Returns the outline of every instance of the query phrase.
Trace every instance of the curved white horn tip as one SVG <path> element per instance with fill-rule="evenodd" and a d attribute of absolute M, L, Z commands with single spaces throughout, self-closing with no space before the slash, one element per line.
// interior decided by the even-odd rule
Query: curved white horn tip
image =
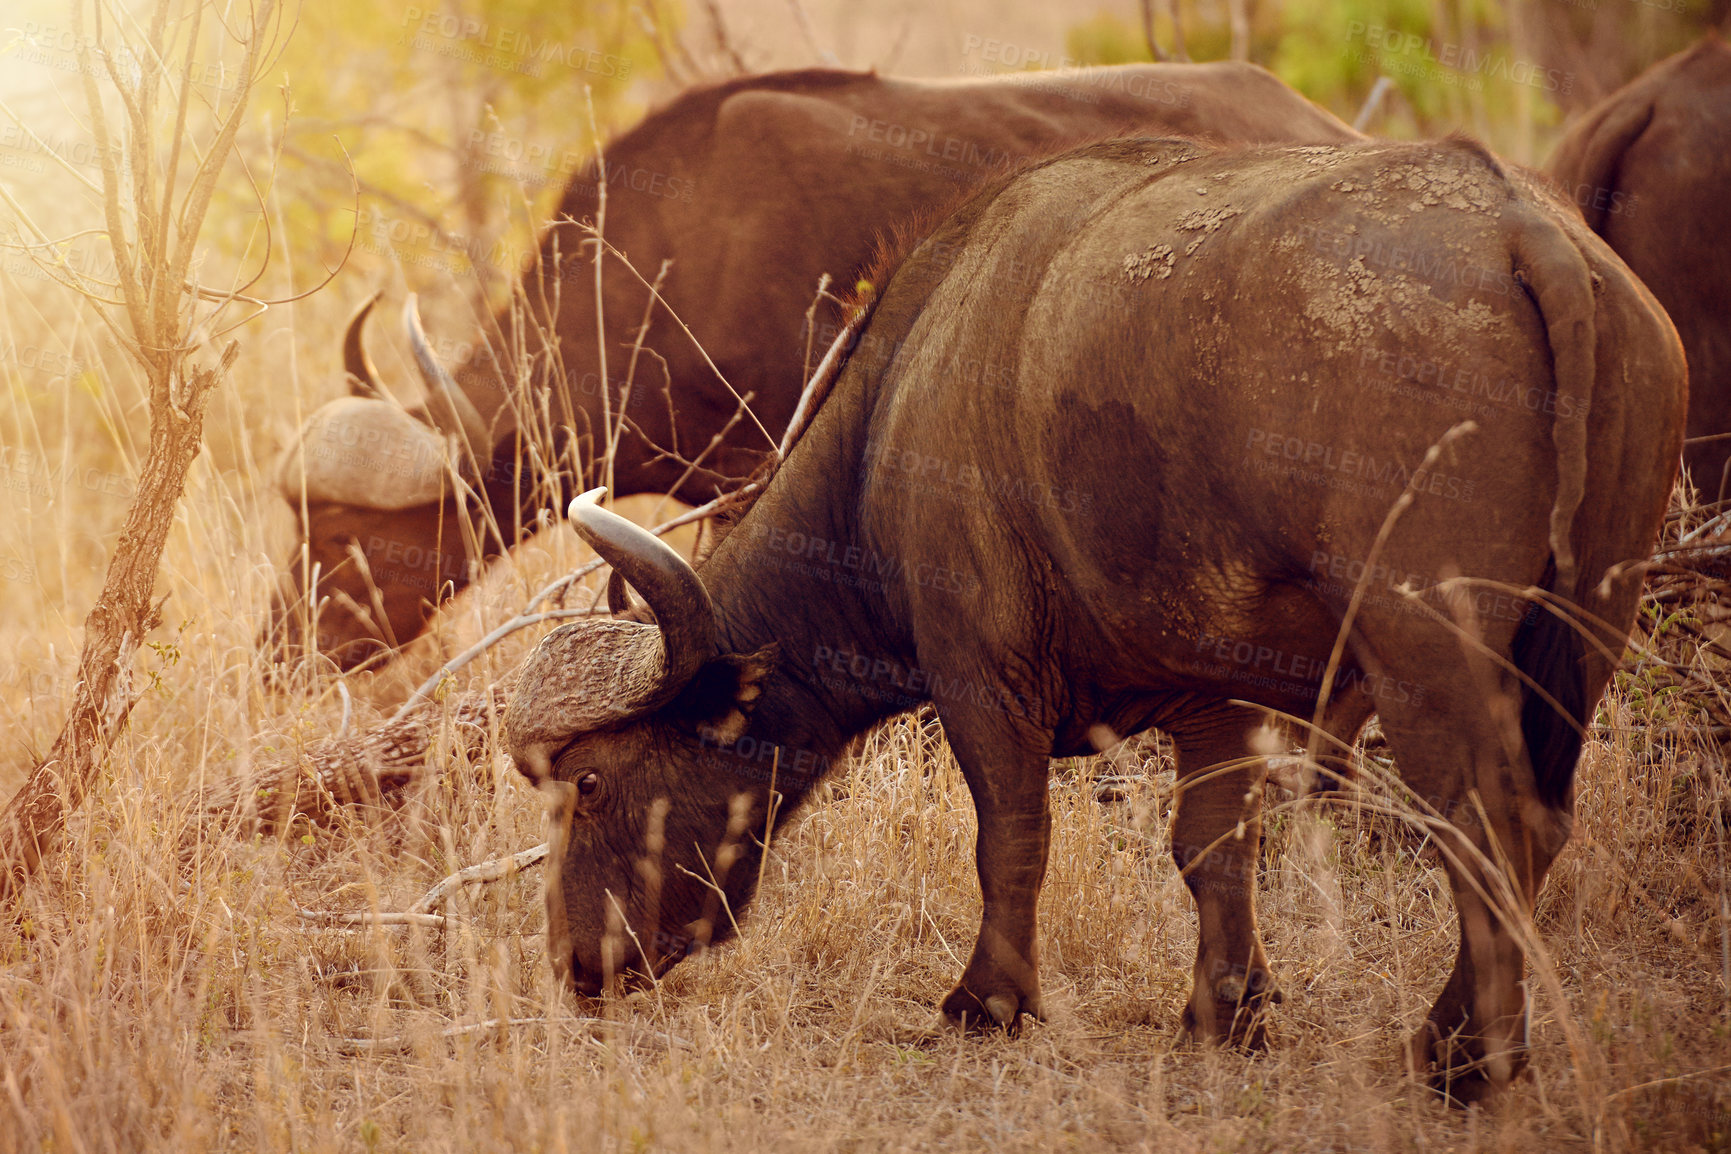
<path fill-rule="evenodd" d="M 601 486 L 587 491 L 574 498 L 568 507 L 567 514 L 568 519 L 576 520 L 580 506 L 591 507 L 597 506 L 607 495 L 607 487 Z"/>

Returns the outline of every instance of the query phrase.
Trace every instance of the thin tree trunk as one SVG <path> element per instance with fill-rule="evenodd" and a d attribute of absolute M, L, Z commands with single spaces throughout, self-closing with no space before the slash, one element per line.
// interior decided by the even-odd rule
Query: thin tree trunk
<path fill-rule="evenodd" d="M 1250 0 L 1228 0 L 1230 31 L 1230 57 L 1236 61 L 1249 61 L 1249 54 L 1251 23 L 1250 18 Z"/>
<path fill-rule="evenodd" d="M 62 836 L 67 816 L 83 803 L 107 761 L 111 747 L 137 699 L 131 681 L 131 661 L 142 640 L 158 622 L 158 606 L 152 603 L 160 562 L 190 466 L 201 445 L 205 406 L 221 370 L 193 367 L 181 403 L 153 406 L 152 431 L 138 489 L 97 601 L 85 621 L 85 636 L 72 708 L 48 755 L 0 814 L 0 900 L 14 896 Z"/>
<path fill-rule="evenodd" d="M 1167 11 L 1173 25 L 1174 44 L 1171 58 L 1179 62 L 1189 62 L 1190 58 L 1187 49 L 1183 29 L 1181 12 L 1182 0 L 1164 0 Z"/>
<path fill-rule="evenodd" d="M 1154 11 L 1154 0 L 1141 0 L 1140 6 L 1144 35 L 1147 47 L 1153 59 L 1159 62 L 1169 62 L 1169 56 L 1159 43 L 1155 32 Z"/>

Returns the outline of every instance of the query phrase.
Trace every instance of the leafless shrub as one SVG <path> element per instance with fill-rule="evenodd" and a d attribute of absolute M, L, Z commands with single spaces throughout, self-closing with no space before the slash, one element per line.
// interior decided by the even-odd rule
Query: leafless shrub
<path fill-rule="evenodd" d="M 239 54 L 239 85 L 228 107 L 195 108 L 194 62 L 202 20 L 223 21 L 203 4 L 158 0 L 143 26 L 99 3 L 73 6 L 76 50 L 85 103 L 102 166 L 100 231 L 113 255 L 116 280 L 109 284 L 54 262 L 59 245 L 13 201 L 20 238 L 13 241 L 93 307 L 146 377 L 150 406 L 150 438 L 139 486 L 101 592 L 88 617 L 72 705 L 53 747 L 0 815 L 0 898 L 14 894 L 58 841 L 68 813 L 83 803 L 135 701 L 133 658 L 158 622 L 154 593 L 161 557 L 192 460 L 200 450 L 207 399 L 238 352 L 233 342 L 215 359 L 208 352 L 211 342 L 232 327 L 228 311 L 236 305 L 263 306 L 247 294 L 265 270 L 220 289 L 196 282 L 195 250 L 218 180 L 233 153 L 253 82 L 280 34 L 273 0 L 227 15 L 223 30 Z"/>

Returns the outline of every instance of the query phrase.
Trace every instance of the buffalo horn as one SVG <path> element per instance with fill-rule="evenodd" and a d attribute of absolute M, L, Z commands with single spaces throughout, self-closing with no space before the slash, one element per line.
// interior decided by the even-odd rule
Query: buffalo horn
<path fill-rule="evenodd" d="M 483 460 L 490 452 L 487 424 L 471 401 L 437 360 L 426 337 L 418 312 L 417 295 L 410 293 L 405 301 L 403 319 L 406 332 L 428 393 L 428 409 L 435 427 L 460 433 L 467 443 L 467 450 L 476 461 Z"/>
<path fill-rule="evenodd" d="M 662 636 L 667 684 L 679 685 L 690 679 L 718 650 L 713 604 L 698 574 L 678 552 L 649 532 L 599 505 L 607 489 L 595 488 L 573 499 L 568 514 L 578 535 L 643 597 L 655 617 Z"/>
<path fill-rule="evenodd" d="M 628 585 L 622 573 L 615 568 L 610 573 L 606 589 L 607 606 L 609 613 L 616 615 L 628 612 L 631 607 L 631 598 Z"/>
<path fill-rule="evenodd" d="M 348 323 L 343 343 L 343 358 L 351 395 L 362 398 L 382 400 L 388 399 L 380 381 L 376 368 L 367 353 L 363 341 L 364 328 L 370 313 L 380 298 L 381 293 L 374 293 L 353 314 Z"/>

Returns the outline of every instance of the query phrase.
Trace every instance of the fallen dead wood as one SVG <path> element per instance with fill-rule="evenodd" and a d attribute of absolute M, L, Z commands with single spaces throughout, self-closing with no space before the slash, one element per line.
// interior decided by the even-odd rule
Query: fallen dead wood
<path fill-rule="evenodd" d="M 247 772 L 197 791 L 188 807 L 199 819 L 196 829 L 218 821 L 240 837 L 285 833 L 300 816 L 317 826 L 332 827 L 347 819 L 369 821 L 399 810 L 421 783 L 437 780 L 445 762 L 456 757 L 473 758 L 483 750 L 489 728 L 505 707 L 507 687 L 501 684 L 486 692 L 467 693 L 445 702 L 425 702 L 373 728 L 330 736 L 266 754 Z M 448 735 L 441 759 L 437 742 L 441 734 Z"/>
<path fill-rule="evenodd" d="M 435 1034 L 422 1036 L 450 1039 L 481 1033 L 492 1033 L 502 1036 L 511 1028 L 538 1025 L 551 1026 L 562 1025 L 621 1028 L 621 1024 L 601 1017 L 578 1016 L 564 1017 L 495 1018 L 469 1024 L 455 1025 L 441 1029 Z M 400 1053 L 412 1049 L 417 1035 L 402 1034 L 380 1038 L 342 1037 L 335 1040 L 340 1051 L 353 1054 L 369 1053 L 376 1054 Z M 651 1037 L 673 1047 L 690 1048 L 692 1044 L 689 1040 L 664 1031 L 635 1026 L 628 1028 L 631 1037 Z M 599 1039 L 588 1037 L 586 1041 L 604 1045 Z"/>
<path fill-rule="evenodd" d="M 461 887 L 506 879 L 542 862 L 549 852 L 549 844 L 544 842 L 531 848 L 456 871 L 434 886 L 404 912 L 388 911 L 333 912 L 301 909 L 297 911 L 301 919 L 340 929 L 352 929 L 359 926 L 419 926 L 443 929 L 446 925 L 446 916 L 429 912 Z"/>
<path fill-rule="evenodd" d="M 453 873 L 435 886 L 409 907 L 406 917 L 429 916 L 432 909 L 443 902 L 455 890 L 466 885 L 501 880 L 542 862 L 549 852 L 549 844 L 545 842 L 511 855 L 475 865 Z"/>
<path fill-rule="evenodd" d="M 369 925 L 384 926 L 406 926 L 411 925 L 443 929 L 446 923 L 445 916 L 428 913 L 409 913 L 386 911 L 375 913 L 369 911 L 337 912 L 309 910 L 297 910 L 298 916 L 304 920 L 347 930 Z"/>

